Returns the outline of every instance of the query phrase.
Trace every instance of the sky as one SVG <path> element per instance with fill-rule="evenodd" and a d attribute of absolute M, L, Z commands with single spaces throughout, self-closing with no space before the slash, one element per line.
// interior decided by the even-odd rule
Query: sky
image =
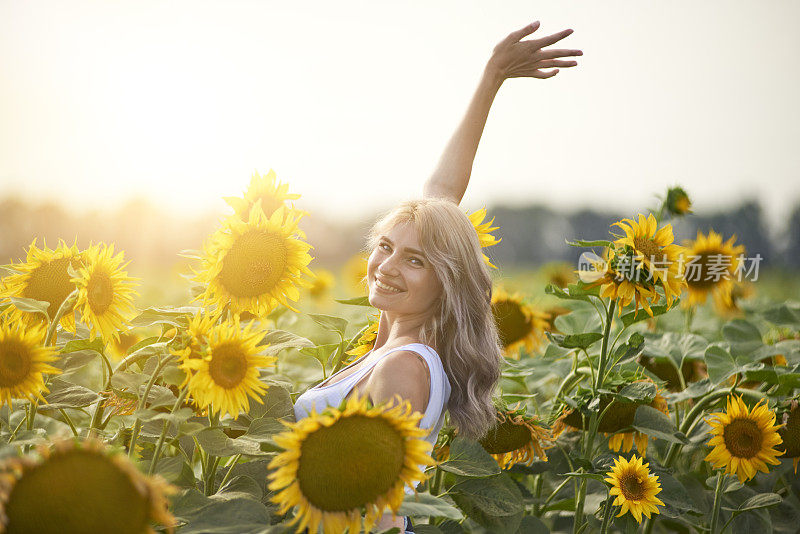
<path fill-rule="evenodd" d="M 269 2 L 138 1 L 0 1 L 0 196 L 9 194 L 36 201 L 59 201 L 75 211 L 112 210 L 137 196 L 180 214 L 225 209 L 221 197 L 242 194 L 253 171 L 273 170 L 301 196 L 301 207 L 351 221 L 418 195 L 464 111 L 494 45 L 508 33 L 538 19 L 543 24 L 535 36 L 573 28 L 563 47 L 583 49 L 579 65 L 548 80 L 508 79 L 497 96 L 476 159 L 464 206 L 543 204 L 565 211 L 586 207 L 636 211 L 654 205 L 655 194 L 681 183 L 690 193 L 697 211 L 725 209 L 750 196 L 761 200 L 771 223 L 779 225 L 800 198 L 800 60 L 799 3 L 794 0 L 616 1 L 348 1 Z"/>

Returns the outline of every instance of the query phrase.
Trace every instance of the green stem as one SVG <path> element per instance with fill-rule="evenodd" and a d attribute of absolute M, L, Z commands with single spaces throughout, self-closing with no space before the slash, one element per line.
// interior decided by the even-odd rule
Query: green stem
<path fill-rule="evenodd" d="M 441 492 L 441 486 L 443 475 L 443 471 L 436 465 L 431 488 L 431 494 L 435 496 L 439 495 Z"/>
<path fill-rule="evenodd" d="M 601 534 L 607 534 L 610 523 L 611 513 L 612 507 L 612 503 L 614 499 L 609 493 L 605 503 L 601 528 Z"/>
<path fill-rule="evenodd" d="M 11 443 L 22 426 L 26 421 L 27 418 L 22 418 L 14 430 L 12 431 L 8 441 L 9 445 Z"/>
<path fill-rule="evenodd" d="M 74 424 L 71 419 L 63 408 L 59 408 L 59 411 L 62 415 L 66 422 L 70 427 L 75 437 L 78 437 L 79 434 Z"/>
<path fill-rule="evenodd" d="M 717 481 L 715 490 L 710 527 L 710 534 L 716 534 L 719 518 L 719 514 L 721 503 L 721 499 L 724 477 L 722 471 L 718 471 Z"/>
<path fill-rule="evenodd" d="M 137 413 L 144 409 L 151 389 L 164 367 L 175 358 L 170 355 L 159 362 L 147 383 L 144 391 L 139 400 L 137 408 Z M 135 447 L 142 424 L 141 420 L 137 415 L 131 435 L 130 446 L 128 453 L 129 457 L 133 458 L 135 454 Z"/>
<path fill-rule="evenodd" d="M 227 482 L 231 474 L 233 469 L 238 462 L 242 455 L 238 454 L 233 457 L 232 461 L 228 462 L 228 470 L 220 483 L 220 488 L 222 488 Z"/>
<path fill-rule="evenodd" d="M 561 484 L 554 489 L 544 502 L 542 506 L 542 512 L 544 512 L 549 504 L 557 495 L 566 484 L 570 482 L 571 477 L 565 477 Z"/>
<path fill-rule="evenodd" d="M 600 360 L 598 367 L 596 390 L 601 389 L 604 381 L 608 355 L 607 353 L 611 324 L 613 321 L 613 315 L 616 305 L 616 300 L 611 300 L 608 307 L 604 328 Z"/>
<path fill-rule="evenodd" d="M 44 343 L 45 346 L 52 346 L 55 342 L 57 327 L 61 319 L 68 309 L 73 306 L 78 294 L 78 289 L 71 292 L 62 302 L 55 316 L 49 325 Z M 31 431 L 34 427 L 34 421 L 38 411 L 38 398 L 31 401 L 31 408 L 28 413 L 28 418 L 26 428 Z"/>
<path fill-rule="evenodd" d="M 162 425 L 162 429 L 148 470 L 148 475 L 152 475 L 160 458 L 163 446 L 169 426 L 169 421 L 165 420 Z M 188 387 L 183 387 L 170 412 L 171 415 L 175 413 L 181 406 L 188 393 Z"/>
<path fill-rule="evenodd" d="M 207 460 L 211 465 L 209 470 L 208 470 L 205 482 L 205 496 L 211 496 L 214 492 L 214 480 L 217 468 L 220 460 L 219 456 L 208 455 Z"/>

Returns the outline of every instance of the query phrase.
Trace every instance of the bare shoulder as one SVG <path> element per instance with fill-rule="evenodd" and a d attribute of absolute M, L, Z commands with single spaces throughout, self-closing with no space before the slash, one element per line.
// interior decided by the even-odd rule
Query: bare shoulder
<path fill-rule="evenodd" d="M 430 384 L 430 377 L 426 361 L 422 356 L 412 351 L 400 350 L 387 355 L 378 362 L 372 372 L 368 387 L 371 396 L 374 402 L 386 402 L 396 395 L 410 401 L 413 409 L 424 413 L 428 401 Z"/>

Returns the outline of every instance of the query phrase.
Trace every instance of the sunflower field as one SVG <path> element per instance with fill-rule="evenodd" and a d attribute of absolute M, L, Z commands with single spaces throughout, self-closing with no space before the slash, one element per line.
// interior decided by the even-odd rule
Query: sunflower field
<path fill-rule="evenodd" d="M 272 173 L 254 176 L 243 196 L 226 198 L 232 210 L 198 249 L 181 253 L 190 263 L 184 305 L 141 307 L 136 302 L 143 282 L 128 275 L 128 258 L 111 243 L 94 243 L 84 249 L 61 240 L 54 249 L 33 239 L 20 261 L 3 266 L 0 291 L 0 532 L 49 534 L 176 532 L 182 534 L 372 532 L 383 515 L 409 516 L 417 533 L 797 532 L 800 521 L 800 409 L 800 303 L 758 296 L 758 255 L 712 229 L 680 244 L 673 235 L 672 219 L 691 216 L 689 197 L 681 187 L 668 190 L 657 209 L 634 214 L 591 236 L 564 236 L 582 255 L 578 266 L 550 264 L 537 274 L 548 281 L 538 300 L 521 283 L 495 286 L 491 303 L 504 351 L 495 425 L 479 442 L 462 437 L 446 422 L 433 449 L 407 401 L 378 406 L 353 395 L 339 406 L 295 420 L 293 399 L 372 350 L 379 316 L 364 297 L 365 255 L 356 255 L 338 274 L 312 265 L 312 247 L 299 225 L 306 213 L 294 204 L 300 199 Z M 484 247 L 495 245 L 503 234 L 484 209 L 468 214 Z"/>

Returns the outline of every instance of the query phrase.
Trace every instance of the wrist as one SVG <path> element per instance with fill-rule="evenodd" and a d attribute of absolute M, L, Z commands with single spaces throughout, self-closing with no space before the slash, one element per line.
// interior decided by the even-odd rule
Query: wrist
<path fill-rule="evenodd" d="M 495 65 L 490 61 L 485 67 L 482 78 L 481 83 L 486 84 L 495 90 L 499 89 L 506 77 L 504 71 Z"/>

